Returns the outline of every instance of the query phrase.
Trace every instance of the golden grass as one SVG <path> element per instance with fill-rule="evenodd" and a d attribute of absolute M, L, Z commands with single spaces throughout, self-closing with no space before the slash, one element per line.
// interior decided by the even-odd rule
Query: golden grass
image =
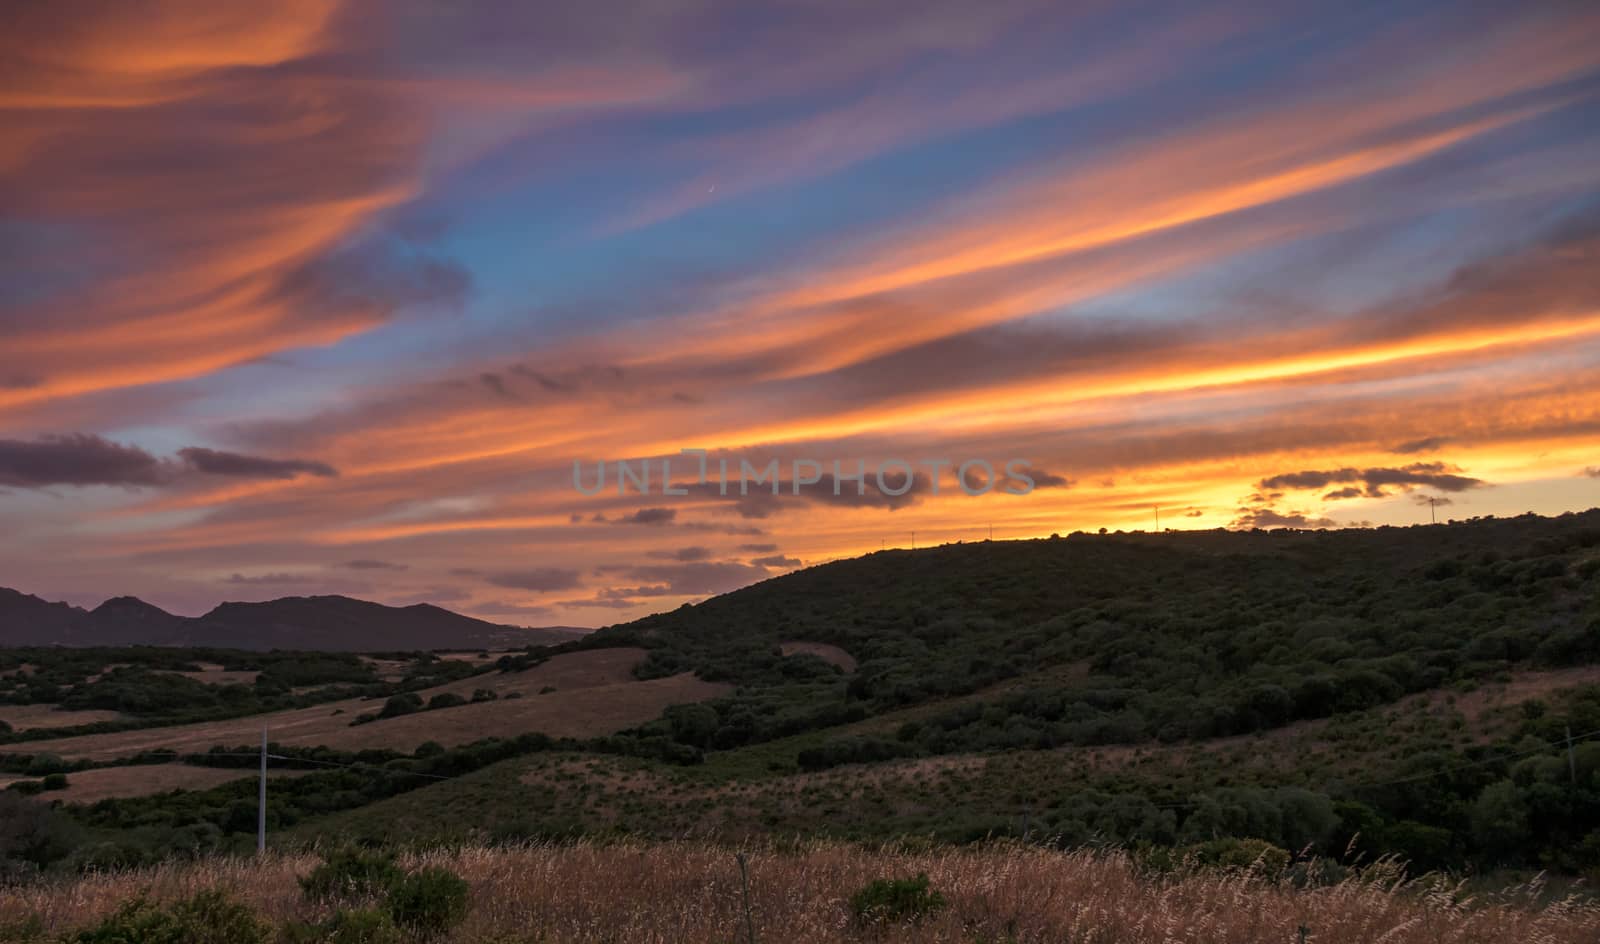
<path fill-rule="evenodd" d="M 352 727 L 356 715 L 380 710 L 383 699 L 351 699 L 299 709 L 219 721 L 29 742 L 28 752 L 48 752 L 72 759 L 111 760 L 161 748 L 185 753 L 202 752 L 215 745 L 231 746 L 258 743 L 265 725 L 273 742 L 287 745 L 322 746 L 345 749 L 390 748 L 408 751 L 429 740 L 450 746 L 493 736 L 508 737 L 536 731 L 554 736 L 586 737 L 607 734 L 655 719 L 668 705 L 709 699 L 728 692 L 732 686 L 705 682 L 688 674 L 649 681 L 634 681 L 630 671 L 645 653 L 641 648 L 617 648 L 563 654 L 524 672 L 490 674 L 463 679 L 418 692 L 425 700 L 446 691 L 468 697 L 478 688 L 494 689 L 500 700 L 404 716 Z M 523 697 L 508 700 L 505 696 L 514 692 Z"/>
<path fill-rule="evenodd" d="M 89 804 L 103 799 L 135 797 L 177 790 L 205 790 L 239 779 L 255 779 L 259 776 L 255 770 L 214 768 L 176 763 L 151 765 L 136 765 L 90 769 L 69 774 L 69 785 L 66 789 L 44 793 L 41 798 L 69 803 Z M 313 771 L 283 768 L 269 769 L 269 777 L 302 776 Z"/>
<path fill-rule="evenodd" d="M 207 684 L 223 685 L 230 684 L 253 685 L 261 672 L 252 670 L 227 670 L 222 665 L 213 663 L 200 663 L 200 671 L 183 671 L 170 673 L 183 676 Z"/>
<path fill-rule="evenodd" d="M 1063 852 L 1011 845 L 913 851 L 815 843 L 785 850 L 769 847 L 748 849 L 753 922 L 758 940 L 770 944 L 832 944 L 844 942 L 1155 944 L 1283 944 L 1296 941 L 1303 924 L 1316 944 L 1588 944 L 1600 937 L 1600 908 L 1571 898 L 1539 905 L 1537 885 L 1473 899 L 1459 887 L 1430 879 L 1407 882 L 1383 867 L 1334 885 L 1299 890 L 1245 874 L 1197 873 L 1164 881 L 1143 877 L 1121 853 Z M 408 864 L 442 864 L 469 879 L 473 903 L 466 923 L 442 940 L 450 942 L 708 944 L 745 941 L 740 873 L 731 848 L 706 843 L 628 844 L 473 849 L 424 854 Z M 87 925 L 143 890 L 160 900 L 189 895 L 203 888 L 224 886 L 277 922 L 322 915 L 301 900 L 295 879 L 315 865 L 313 857 L 272 855 L 263 861 L 220 859 L 20 888 L 0 899 L 0 926 L 36 914 L 53 933 Z M 912 876 L 921 871 L 948 901 L 948 908 L 918 925 L 859 928 L 847 907 L 850 895 L 874 878 Z"/>
<path fill-rule="evenodd" d="M 120 712 L 107 710 L 66 710 L 52 704 L 32 704 L 28 705 L 11 705 L 0 708 L 0 720 L 8 724 L 16 731 L 64 727 L 118 720 L 127 717 Z"/>

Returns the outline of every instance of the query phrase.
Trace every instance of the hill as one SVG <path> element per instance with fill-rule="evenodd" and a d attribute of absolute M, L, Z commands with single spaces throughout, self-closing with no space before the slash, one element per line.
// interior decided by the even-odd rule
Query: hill
<path fill-rule="evenodd" d="M 0 647 L 45 646 L 133 646 L 204 647 L 234 649 L 371 652 L 375 651 L 514 648 L 558 643 L 580 637 L 586 630 L 570 627 L 524 628 L 482 621 L 427 604 L 396 608 L 341 596 L 292 597 L 257 603 L 224 603 L 199 618 L 176 616 L 134 597 L 114 597 L 90 611 L 0 587 Z"/>
<path fill-rule="evenodd" d="M 628 650 L 635 679 L 709 683 L 628 730 L 550 728 L 533 712 L 521 729 L 453 722 L 510 710 L 500 700 L 349 727 L 336 718 L 323 750 L 285 735 L 282 768 L 303 770 L 301 758 L 348 768 L 273 781 L 273 833 L 283 842 L 556 838 L 577 835 L 812 835 L 879 840 L 914 834 L 957 843 L 1002 834 L 1036 841 L 1189 850 L 1250 839 L 1326 857 L 1399 855 L 1417 868 L 1537 867 L 1572 874 L 1600 867 L 1600 510 L 1552 518 L 1475 519 L 1446 525 L 1319 532 L 1281 531 L 1094 534 L 883 552 L 815 567 L 553 647 L 534 647 L 480 668 L 506 681 L 463 680 L 460 688 L 513 688 L 549 699 L 531 675 L 599 650 Z M 70 814 L 117 850 L 98 864 L 133 863 L 201 832 L 219 849 L 250 841 L 255 786 L 246 780 L 197 793 L 116 799 Z M 150 762 L 97 733 L 92 756 L 43 732 L 33 739 L 77 763 Z M 191 763 L 228 766 L 248 723 L 213 757 L 184 729 Z M 115 674 L 70 695 L 81 708 L 111 707 Z M 417 685 L 450 664 L 417 664 Z M 139 743 L 160 743 L 164 732 L 148 725 Z M 44 769 L 19 755 L 6 770 Z"/>

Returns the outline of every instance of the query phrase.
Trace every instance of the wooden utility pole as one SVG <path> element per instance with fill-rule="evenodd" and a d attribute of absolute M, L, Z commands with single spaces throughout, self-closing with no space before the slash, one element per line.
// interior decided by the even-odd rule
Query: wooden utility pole
<path fill-rule="evenodd" d="M 258 838 L 257 847 L 258 855 L 264 855 L 266 846 L 266 824 L 268 741 L 267 727 L 263 726 L 261 743 L 260 764 L 260 774 L 258 792 Z"/>
<path fill-rule="evenodd" d="M 1159 534 L 1161 530 L 1159 515 L 1159 506 L 1155 506 L 1154 510 L 1155 514 L 1155 531 Z"/>

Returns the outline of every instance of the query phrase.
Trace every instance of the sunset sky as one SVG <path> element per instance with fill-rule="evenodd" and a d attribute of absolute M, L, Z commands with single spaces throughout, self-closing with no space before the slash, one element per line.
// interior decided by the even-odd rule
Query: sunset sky
<path fill-rule="evenodd" d="M 0 585 L 86 606 L 126 593 L 188 615 L 227 601 L 337 592 L 398 605 L 426 601 L 502 623 L 600 625 L 670 608 L 815 562 L 891 547 L 1120 528 L 1187 528 L 1412 524 L 1453 517 L 1564 512 L 1600 505 L 1600 3 L 1524 3 L 730 2 L 21 2 L 0 15 Z M 1040 487 L 1028 495 L 963 495 L 948 469 L 906 494 L 727 495 L 579 494 L 572 463 L 660 458 L 693 448 L 749 461 L 1027 460 Z"/>

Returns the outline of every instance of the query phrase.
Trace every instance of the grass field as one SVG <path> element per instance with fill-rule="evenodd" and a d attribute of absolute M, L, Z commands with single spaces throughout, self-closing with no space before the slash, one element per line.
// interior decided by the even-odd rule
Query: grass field
<path fill-rule="evenodd" d="M 78 725 L 120 720 L 126 717 L 119 712 L 104 710 L 65 710 L 49 704 L 0 706 L 0 719 L 17 731 L 67 727 Z"/>
<path fill-rule="evenodd" d="M 141 796 L 175 790 L 204 790 L 235 780 L 247 778 L 253 781 L 259 776 L 252 770 L 214 768 L 178 763 L 97 768 L 72 773 L 67 789 L 49 792 L 48 798 L 68 803 L 93 803 L 103 799 Z M 269 769 L 270 777 L 300 776 L 310 772 L 305 770 Z"/>
<path fill-rule="evenodd" d="M 471 883 L 466 921 L 439 941 L 457 944 L 540 942 L 547 944 L 723 944 L 753 940 L 784 944 L 841 944 L 845 942 L 1163 944 L 1287 944 L 1302 939 L 1323 944 L 1472 944 L 1483 942 L 1590 944 L 1600 937 L 1600 909 L 1582 899 L 1556 898 L 1536 884 L 1481 897 L 1431 879 L 1407 882 L 1380 866 L 1336 883 L 1300 888 L 1243 871 L 1194 873 L 1165 877 L 1143 874 L 1124 853 L 1062 852 L 1004 844 L 923 851 L 813 843 L 785 849 L 766 846 L 748 849 L 749 910 L 734 849 L 713 843 L 672 843 L 471 848 L 422 854 L 406 864 L 443 865 Z M 35 918 L 47 933 L 62 933 L 90 924 L 141 892 L 159 900 L 186 897 L 204 888 L 225 887 L 275 923 L 325 917 L 327 908 L 304 902 L 295 879 L 317 863 L 312 856 L 272 856 L 264 860 L 214 859 L 117 874 L 102 874 L 22 888 L 0 900 L 0 928 Z M 853 894 L 874 879 L 911 877 L 923 873 L 947 904 L 919 919 L 873 924 L 858 920 L 849 903 Z"/>

